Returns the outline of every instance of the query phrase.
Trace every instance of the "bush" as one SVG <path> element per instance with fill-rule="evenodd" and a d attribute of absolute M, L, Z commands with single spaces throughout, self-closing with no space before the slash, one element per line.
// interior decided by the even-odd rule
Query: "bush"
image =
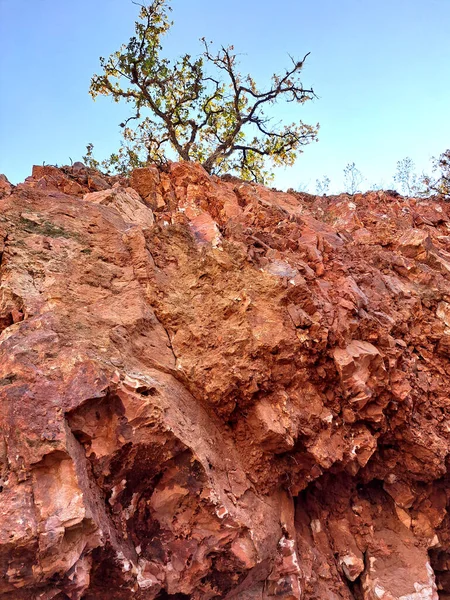
<path fill-rule="evenodd" d="M 432 193 L 437 194 L 446 200 L 450 202 L 450 149 L 448 149 L 442 153 L 438 159 L 434 159 L 434 176 L 424 176 L 424 182 L 427 188 L 428 193 Z"/>

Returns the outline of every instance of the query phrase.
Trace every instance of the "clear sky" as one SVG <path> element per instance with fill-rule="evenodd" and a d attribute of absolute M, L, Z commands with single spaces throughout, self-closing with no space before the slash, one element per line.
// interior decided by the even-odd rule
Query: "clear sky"
<path fill-rule="evenodd" d="M 252 73 L 258 83 L 289 64 L 288 53 L 299 58 L 310 51 L 303 78 L 304 85 L 313 87 L 320 98 L 303 106 L 292 106 L 277 113 L 275 117 L 321 124 L 320 141 L 307 147 L 293 168 L 277 170 L 275 185 L 281 188 L 309 185 L 312 192 L 318 177 L 329 175 L 336 192 L 343 187 L 343 167 L 353 161 L 367 179 L 366 187 L 378 182 L 390 188 L 397 161 L 409 155 L 414 160 L 419 172 L 428 167 L 429 158 L 440 153 L 450 146 L 450 0 L 270 0 L 172 0 L 174 26 L 168 37 L 165 48 L 169 59 L 185 52 L 197 54 L 201 49 L 198 39 L 203 36 L 221 45 L 233 44 L 241 56 L 242 70 Z M 120 136 L 118 124 L 128 114 L 126 106 L 117 105 L 104 97 L 93 102 L 88 93 L 90 77 L 99 70 L 98 56 L 107 56 L 130 38 L 138 8 L 129 0 L 0 0 L 0 170 L 15 184 L 30 174 L 32 164 L 68 164 L 70 159 L 80 160 L 89 141 L 94 143 L 97 157 L 102 159 L 118 147 Z"/>

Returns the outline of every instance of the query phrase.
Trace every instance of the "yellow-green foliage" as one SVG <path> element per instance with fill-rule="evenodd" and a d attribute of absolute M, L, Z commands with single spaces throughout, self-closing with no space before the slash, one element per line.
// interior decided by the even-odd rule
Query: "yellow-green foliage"
<path fill-rule="evenodd" d="M 264 111 L 279 100 L 301 104 L 314 97 L 313 89 L 304 89 L 300 79 L 300 74 L 306 57 L 300 61 L 292 60 L 290 68 L 280 75 L 273 74 L 269 90 L 260 90 L 250 75 L 244 76 L 239 72 L 233 46 L 223 47 L 216 53 L 212 52 L 209 44 L 202 38 L 203 52 L 196 60 L 187 54 L 172 63 L 162 56 L 162 39 L 172 25 L 167 15 L 171 9 L 165 0 L 155 0 L 150 4 L 141 6 L 139 17 L 135 24 L 135 35 L 108 59 L 100 58 L 102 73 L 92 77 L 90 92 L 94 98 L 100 94 L 110 96 L 117 102 L 124 100 L 132 106 L 132 115 L 121 125 L 123 132 L 122 147 L 103 164 L 121 173 L 152 162 L 164 163 L 169 147 L 183 160 L 200 162 L 209 173 L 236 172 L 241 178 L 263 182 L 268 176 L 265 166 L 267 157 L 273 164 L 292 165 L 303 146 L 316 139 L 318 127 L 305 124 L 301 121 L 282 127 L 272 124 Z"/>

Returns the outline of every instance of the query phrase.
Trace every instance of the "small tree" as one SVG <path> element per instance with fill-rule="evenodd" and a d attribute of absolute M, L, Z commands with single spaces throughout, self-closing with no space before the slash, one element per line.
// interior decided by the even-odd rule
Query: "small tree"
<path fill-rule="evenodd" d="M 344 181 L 345 191 L 350 194 L 353 195 L 359 191 L 359 187 L 364 180 L 362 174 L 359 169 L 356 168 L 355 162 L 346 165 L 344 169 Z"/>
<path fill-rule="evenodd" d="M 232 170 L 237 172 L 243 179 L 263 181 L 267 174 L 264 170 L 265 158 L 270 159 L 274 164 L 292 165 L 303 146 L 316 139 L 318 127 L 299 122 L 283 127 L 272 123 L 264 110 L 280 100 L 301 104 L 315 97 L 313 89 L 305 89 L 299 77 L 308 54 L 301 60 L 292 60 L 291 66 L 282 73 L 273 75 L 268 89 L 264 90 L 258 87 L 250 75 L 243 76 L 239 71 L 233 46 L 223 47 L 215 54 L 208 43 L 203 37 L 203 53 L 196 59 L 187 54 L 172 63 L 161 55 L 163 37 L 172 25 L 168 18 L 170 7 L 165 0 L 154 0 L 149 5 L 140 5 L 139 19 L 135 24 L 135 35 L 124 45 L 107 59 L 101 58 L 102 74 L 92 76 L 90 91 L 93 98 L 100 94 L 112 97 L 117 102 L 124 100 L 132 105 L 132 114 L 123 124 L 123 142 L 120 150 L 105 161 L 105 165 L 120 172 L 152 162 L 161 164 L 167 160 L 167 152 L 170 147 L 183 161 L 199 161 L 208 173 L 221 173 Z"/>
<path fill-rule="evenodd" d="M 437 194 L 446 200 L 450 200 L 450 149 L 448 149 L 442 153 L 438 159 L 434 159 L 434 176 L 424 176 L 423 181 L 429 194 Z"/>
<path fill-rule="evenodd" d="M 309 179 L 306 183 L 305 181 L 299 183 L 296 189 L 297 190 L 291 190 L 301 193 L 308 193 L 310 182 L 310 180 Z"/>
<path fill-rule="evenodd" d="M 95 169 L 99 169 L 101 165 L 99 161 L 94 157 L 94 152 L 93 154 L 94 147 L 93 143 L 89 143 L 86 147 L 86 154 L 82 157 L 83 161 L 87 167 Z"/>
<path fill-rule="evenodd" d="M 328 176 L 323 176 L 322 179 L 316 179 L 316 194 L 319 195 L 324 195 L 328 193 L 329 188 L 330 184 L 330 180 Z"/>
<path fill-rule="evenodd" d="M 386 185 L 384 181 L 385 180 L 382 180 L 378 182 L 374 182 L 370 187 L 370 190 L 373 191 L 381 191 L 385 189 L 386 189 Z"/>
<path fill-rule="evenodd" d="M 421 184 L 421 179 L 415 174 L 415 165 L 413 161 L 410 157 L 407 157 L 402 160 L 397 162 L 397 169 L 393 178 L 395 183 L 398 184 L 403 194 L 409 196 L 418 195 L 423 192 L 423 187 Z"/>

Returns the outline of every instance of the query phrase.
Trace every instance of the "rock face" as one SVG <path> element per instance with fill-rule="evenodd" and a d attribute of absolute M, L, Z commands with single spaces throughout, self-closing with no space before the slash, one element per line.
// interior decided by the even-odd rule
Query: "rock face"
<path fill-rule="evenodd" d="M 129 179 L 104 177 L 77 163 L 72 168 L 35 167 L 32 176 L 16 187 L 0 177 L 0 597 L 5 599 L 76 600 L 178 599 L 301 600 L 433 600 L 450 598 L 449 452 L 450 448 L 450 206 L 435 200 L 406 199 L 382 192 L 326 198 L 278 192 L 231 178 L 209 177 L 200 166 L 186 163 L 136 170 Z"/>

